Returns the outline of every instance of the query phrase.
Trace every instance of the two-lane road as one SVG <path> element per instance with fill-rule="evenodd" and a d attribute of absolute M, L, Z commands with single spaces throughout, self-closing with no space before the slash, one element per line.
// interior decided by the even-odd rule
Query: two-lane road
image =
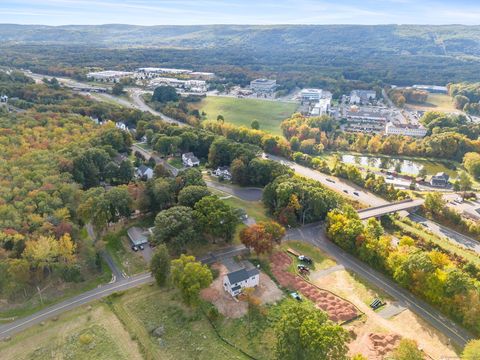
<path fill-rule="evenodd" d="M 140 285 L 152 282 L 154 278 L 149 274 L 141 274 L 127 279 L 123 279 L 114 283 L 103 285 L 97 288 L 84 293 L 75 297 L 49 307 L 24 318 L 19 319 L 13 322 L 0 326 L 0 339 L 4 339 L 13 335 L 36 324 L 38 324 L 62 313 L 66 311 L 71 310 L 79 306 L 84 305 L 94 300 L 97 300 L 107 296 L 115 292 L 126 290 Z"/>
<path fill-rule="evenodd" d="M 299 239 L 309 243 L 321 249 L 334 258 L 337 262 L 369 282 L 380 288 L 399 301 L 404 306 L 408 308 L 421 317 L 459 346 L 464 347 L 466 343 L 474 338 L 469 332 L 445 317 L 437 310 L 422 300 L 416 297 L 406 290 L 384 275 L 372 269 L 358 259 L 349 254 L 328 240 L 321 225 L 316 224 L 314 225 L 308 225 L 300 228 L 289 230 L 287 237 L 289 239 Z"/>

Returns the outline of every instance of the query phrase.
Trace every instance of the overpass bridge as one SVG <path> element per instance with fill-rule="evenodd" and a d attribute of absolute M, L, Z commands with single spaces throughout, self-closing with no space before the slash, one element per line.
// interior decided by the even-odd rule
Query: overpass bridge
<path fill-rule="evenodd" d="M 411 200 L 413 199 L 408 199 L 402 201 L 391 203 L 365 209 L 358 210 L 357 212 L 359 216 L 360 220 L 363 220 L 374 217 L 378 217 L 400 211 L 414 209 L 420 206 L 424 203 L 424 199 L 419 199 Z"/>

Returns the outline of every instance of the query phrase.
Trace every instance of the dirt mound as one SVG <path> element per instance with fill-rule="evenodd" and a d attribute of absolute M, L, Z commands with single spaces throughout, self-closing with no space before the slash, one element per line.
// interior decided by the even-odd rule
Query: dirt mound
<path fill-rule="evenodd" d="M 283 287 L 295 289 L 316 304 L 317 307 L 327 312 L 329 319 L 335 322 L 344 322 L 357 317 L 358 312 L 354 305 L 338 297 L 307 282 L 300 276 L 292 274 L 287 271 L 292 262 L 292 260 L 290 256 L 284 252 L 275 252 L 270 259 L 272 272 L 276 279 Z"/>
<path fill-rule="evenodd" d="M 397 345 L 401 338 L 398 334 L 380 334 L 370 333 L 368 336 L 369 340 L 368 349 L 376 356 L 381 358 L 385 355 L 393 350 Z"/>

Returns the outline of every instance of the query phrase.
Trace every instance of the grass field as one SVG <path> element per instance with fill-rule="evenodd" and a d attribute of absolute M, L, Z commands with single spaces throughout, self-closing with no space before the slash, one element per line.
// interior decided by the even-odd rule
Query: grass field
<path fill-rule="evenodd" d="M 125 228 L 115 233 L 111 233 L 106 235 L 103 240 L 105 241 L 107 250 L 116 264 L 128 275 L 132 275 L 144 272 L 148 269 L 148 266 L 140 254 L 132 251 L 126 233 L 127 229 Z"/>
<path fill-rule="evenodd" d="M 227 97 L 219 97 L 214 96 L 207 97 L 198 104 L 193 106 L 206 113 L 206 119 L 216 121 L 218 115 L 223 115 L 225 121 L 238 126 L 247 126 L 249 129 L 253 120 L 257 120 L 260 125 L 260 129 L 276 135 L 282 135 L 280 127 L 280 123 L 296 111 L 298 105 L 294 103 L 290 103 L 275 101 Z"/>
<path fill-rule="evenodd" d="M 84 307 L 71 311 L 62 315 L 56 321 L 50 320 L 41 325 L 34 326 L 14 336 L 7 342 L 0 342 L 0 356 L 3 360 L 32 359 L 38 360 L 55 359 L 101 359 L 138 360 L 142 359 L 138 346 L 131 338 L 118 319 L 105 304 L 96 302 L 91 309 Z"/>
<path fill-rule="evenodd" d="M 426 102 L 421 104 L 407 104 L 406 107 L 414 110 L 433 111 L 431 110 L 446 112 L 459 112 L 453 105 L 452 99 L 449 95 L 445 94 L 429 94 Z"/>

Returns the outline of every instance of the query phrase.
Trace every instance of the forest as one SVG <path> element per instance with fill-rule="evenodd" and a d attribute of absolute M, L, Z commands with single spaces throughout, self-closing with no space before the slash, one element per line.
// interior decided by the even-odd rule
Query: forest
<path fill-rule="evenodd" d="M 83 76 L 89 70 L 103 68 L 125 70 L 148 66 L 176 67 L 215 72 L 228 83 L 234 82 L 244 86 L 253 78 L 261 76 L 276 77 L 281 90 L 290 90 L 296 87 L 322 87 L 340 93 L 355 87 L 359 88 L 381 84 L 391 84 L 407 86 L 417 83 L 429 83 L 445 85 L 451 82 L 480 82 L 480 75 L 477 71 L 480 53 L 480 26 L 420 26 L 404 25 L 358 26 L 349 25 L 339 26 L 170 26 L 140 27 L 123 25 L 50 27 L 40 26 L 1 25 L 0 36 L 3 40 L 0 46 L 0 65 L 27 68 L 40 73 L 55 75 Z"/>

